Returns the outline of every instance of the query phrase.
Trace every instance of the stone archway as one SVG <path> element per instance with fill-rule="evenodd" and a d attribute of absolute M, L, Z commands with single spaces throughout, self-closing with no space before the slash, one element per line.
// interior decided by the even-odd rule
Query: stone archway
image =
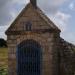
<path fill-rule="evenodd" d="M 17 75 L 40 75 L 41 71 L 41 61 L 42 54 L 41 50 L 42 52 L 40 44 L 39 45 L 36 41 L 32 40 L 27 40 L 22 42 L 18 45 L 17 50 Z"/>

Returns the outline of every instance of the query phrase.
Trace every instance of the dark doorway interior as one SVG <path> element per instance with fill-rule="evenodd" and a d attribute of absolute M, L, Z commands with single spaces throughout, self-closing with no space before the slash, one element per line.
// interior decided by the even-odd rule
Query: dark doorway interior
<path fill-rule="evenodd" d="M 31 40 L 28 40 L 24 41 L 18 45 L 17 56 L 17 75 L 40 75 L 41 71 L 41 54 L 42 56 L 41 52 L 41 48 L 39 44 L 35 41 Z"/>

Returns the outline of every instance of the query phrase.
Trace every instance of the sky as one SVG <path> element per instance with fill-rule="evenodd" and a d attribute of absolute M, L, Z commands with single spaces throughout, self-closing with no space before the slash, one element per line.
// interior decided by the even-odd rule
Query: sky
<path fill-rule="evenodd" d="M 59 29 L 60 27 L 61 32 L 60 36 L 67 41 L 71 43 L 75 44 L 75 0 L 37 0 L 37 4 L 39 8 L 40 7 L 41 10 L 58 26 Z M 0 0 L 0 38 L 1 38 L 7 39 L 7 35 L 6 37 L 5 32 L 14 20 L 26 5 L 29 1 L 30 0 Z"/>

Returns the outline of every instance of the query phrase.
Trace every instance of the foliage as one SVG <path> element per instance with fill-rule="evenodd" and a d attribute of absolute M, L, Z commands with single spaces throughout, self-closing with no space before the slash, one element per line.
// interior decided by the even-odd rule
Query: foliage
<path fill-rule="evenodd" d="M 7 47 L 7 43 L 4 39 L 0 38 L 0 47 Z"/>
<path fill-rule="evenodd" d="M 8 75 L 7 72 L 8 74 L 7 69 L 7 68 L 0 67 L 0 75 Z"/>

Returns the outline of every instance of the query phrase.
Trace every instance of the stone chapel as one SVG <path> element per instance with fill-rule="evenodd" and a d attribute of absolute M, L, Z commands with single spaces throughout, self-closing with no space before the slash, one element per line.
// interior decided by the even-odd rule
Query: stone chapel
<path fill-rule="evenodd" d="M 30 0 L 30 1 L 22 11 L 11 25 L 6 32 L 8 45 L 8 75 L 74 75 L 75 73 L 75 46 L 72 44 L 67 42 L 59 36 L 61 31 L 40 9 L 37 5 L 37 1 L 35 0 Z"/>

